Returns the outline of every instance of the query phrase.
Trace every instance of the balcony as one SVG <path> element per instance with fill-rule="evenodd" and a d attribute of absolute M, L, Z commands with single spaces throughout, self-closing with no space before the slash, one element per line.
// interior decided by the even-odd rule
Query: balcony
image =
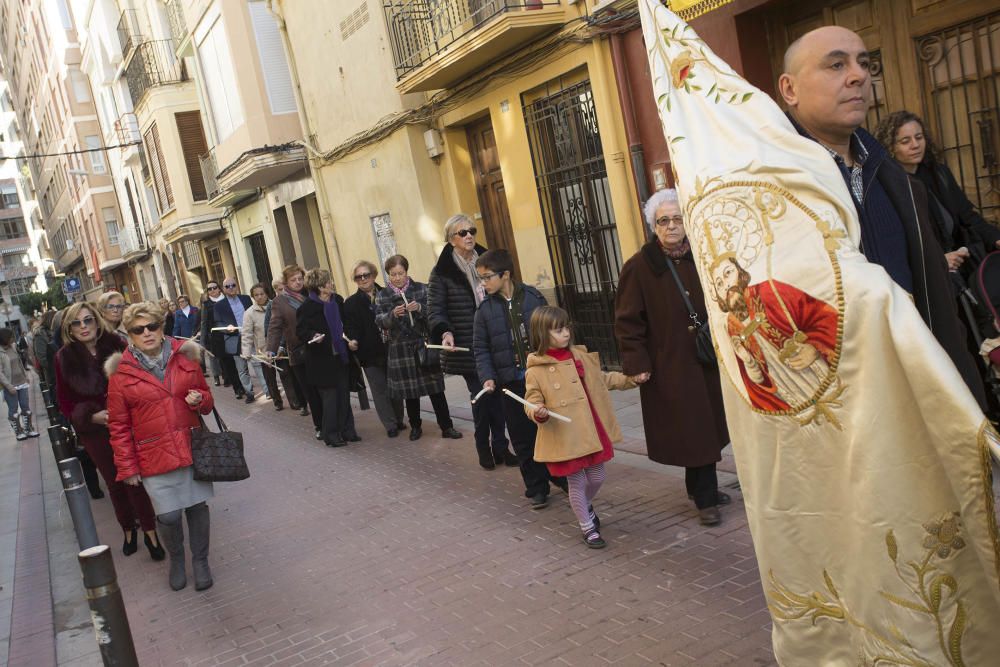
<path fill-rule="evenodd" d="M 143 42 L 135 47 L 135 52 L 126 69 L 125 76 L 134 107 L 138 107 L 147 92 L 155 87 L 185 82 L 189 79 L 184 60 L 175 55 L 173 40 L 156 40 Z"/>
<path fill-rule="evenodd" d="M 129 261 L 144 256 L 147 252 L 144 242 L 140 238 L 136 229 L 131 225 L 127 225 L 119 230 L 118 239 L 118 243 L 122 260 Z"/>
<path fill-rule="evenodd" d="M 81 248 L 71 240 L 67 239 L 66 246 L 64 250 L 59 255 L 56 260 L 56 264 L 60 272 L 65 273 L 67 269 L 71 267 L 83 259 Z"/>
<path fill-rule="evenodd" d="M 166 4 L 167 14 L 171 35 L 177 48 L 181 48 L 188 36 L 188 28 L 180 0 L 167 0 Z"/>
<path fill-rule="evenodd" d="M 209 150 L 206 154 L 199 157 L 200 165 L 207 195 L 210 202 L 219 196 L 220 192 L 217 177 L 218 170 L 215 155 L 215 148 Z"/>
<path fill-rule="evenodd" d="M 399 90 L 404 93 L 434 90 L 451 86 L 504 55 L 562 26 L 570 16 L 565 0 L 383 0 L 383 8 L 393 55 Z"/>
<path fill-rule="evenodd" d="M 115 121 L 113 129 L 116 142 L 119 146 L 123 161 L 127 162 L 138 153 L 138 144 L 142 141 L 137 118 L 134 113 L 125 113 L 119 119 Z"/>
<path fill-rule="evenodd" d="M 232 162 L 220 170 L 215 175 L 220 198 L 224 196 L 228 198 L 224 203 L 231 203 L 252 194 L 259 188 L 264 188 L 275 184 L 308 168 L 307 157 L 304 147 L 295 143 L 288 143 L 283 145 L 258 147 L 245 151 Z M 215 201 L 210 201 L 214 205 L 220 205 Z"/>
<path fill-rule="evenodd" d="M 133 47 L 143 41 L 139 29 L 138 17 L 135 9 L 125 9 L 122 13 L 116 29 L 123 59 L 127 59 Z"/>

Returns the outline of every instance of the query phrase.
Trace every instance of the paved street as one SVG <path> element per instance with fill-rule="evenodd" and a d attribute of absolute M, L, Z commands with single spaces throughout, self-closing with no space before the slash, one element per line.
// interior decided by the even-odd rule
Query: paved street
<path fill-rule="evenodd" d="M 252 478 L 242 483 L 217 485 L 212 507 L 214 588 L 203 593 L 170 591 L 166 584 L 166 563 L 153 563 L 144 549 L 128 559 L 120 555 L 120 536 L 108 500 L 93 503 L 101 534 L 113 548 L 141 665 L 500 665 L 557 663 L 571 665 L 773 665 L 767 615 L 738 489 L 720 527 L 702 529 L 684 491 L 681 472 L 652 464 L 643 456 L 620 450 L 596 504 L 610 547 L 598 552 L 584 547 L 564 493 L 556 491 L 548 509 L 532 512 L 520 492 L 517 470 L 482 471 L 477 465 L 461 389 L 452 377 L 448 391 L 464 440 L 442 441 L 427 415 L 423 440 L 386 439 L 372 411 L 355 411 L 364 442 L 331 451 L 312 438 L 311 421 L 288 410 L 277 414 L 264 400 L 247 407 L 219 389 L 220 407 L 231 428 L 244 432 Z M 100 665 L 83 595 L 71 531 L 45 436 L 39 446 L 44 480 L 58 664 Z M 634 394 L 618 395 L 623 422 L 637 407 Z M 735 475 L 721 474 L 723 486 L 735 487 Z M 4 434 L 2 447 L 14 447 L 13 438 Z M 642 448 L 633 438 L 627 447 Z"/>

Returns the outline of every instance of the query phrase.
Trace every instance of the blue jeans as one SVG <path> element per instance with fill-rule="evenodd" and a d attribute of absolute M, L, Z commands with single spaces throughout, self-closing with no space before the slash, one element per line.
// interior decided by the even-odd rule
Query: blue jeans
<path fill-rule="evenodd" d="M 20 412 L 23 414 L 30 412 L 29 403 L 29 391 L 28 387 L 17 389 L 15 394 L 4 389 L 4 398 L 8 407 L 8 419 L 14 419 L 18 414 L 18 407 L 20 407 Z"/>

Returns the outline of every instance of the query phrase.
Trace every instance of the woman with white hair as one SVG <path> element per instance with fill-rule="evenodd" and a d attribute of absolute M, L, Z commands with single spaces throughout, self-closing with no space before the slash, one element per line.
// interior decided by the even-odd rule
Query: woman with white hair
<path fill-rule="evenodd" d="M 729 496 L 717 490 L 716 465 L 729 439 L 723 407 L 718 369 L 700 363 L 696 355 L 696 331 L 685 300 L 686 296 L 701 323 L 706 321 L 707 313 L 702 290 L 684 227 L 684 220 L 675 189 L 658 190 L 644 206 L 645 219 L 654 236 L 622 268 L 616 299 L 615 330 L 622 354 L 622 371 L 639 382 L 648 458 L 659 463 L 686 467 L 686 491 L 697 507 L 702 525 L 715 525 L 722 521 L 718 506 L 731 502 Z"/>

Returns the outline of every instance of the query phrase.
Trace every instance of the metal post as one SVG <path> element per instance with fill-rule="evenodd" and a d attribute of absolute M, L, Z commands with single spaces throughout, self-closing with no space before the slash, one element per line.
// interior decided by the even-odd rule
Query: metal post
<path fill-rule="evenodd" d="M 81 551 L 78 556 L 97 641 L 104 665 L 108 667 L 135 667 L 139 665 L 124 603 L 117 579 L 111 552 L 107 545 L 99 545 Z"/>
<path fill-rule="evenodd" d="M 74 454 L 66 436 L 66 429 L 59 425 L 52 425 L 47 428 L 56 462 L 66 459 L 73 458 Z"/>
<path fill-rule="evenodd" d="M 50 390 L 43 384 L 45 383 L 40 383 L 41 388 L 41 392 L 43 399 L 44 405 L 47 407 L 54 404 L 51 394 Z"/>
<path fill-rule="evenodd" d="M 67 502 L 80 548 L 87 549 L 100 544 L 95 523 L 91 509 L 89 493 L 84 480 L 81 464 L 77 458 L 69 458 L 58 461 L 58 466 Z"/>
<path fill-rule="evenodd" d="M 46 409 L 48 417 L 50 424 L 55 424 L 59 422 L 59 416 L 60 414 L 56 405 L 46 403 Z"/>

